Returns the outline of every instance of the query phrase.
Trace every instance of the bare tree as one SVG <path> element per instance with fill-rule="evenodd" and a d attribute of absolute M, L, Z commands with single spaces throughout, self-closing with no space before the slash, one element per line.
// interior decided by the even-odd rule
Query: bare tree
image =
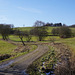
<path fill-rule="evenodd" d="M 26 38 L 27 42 L 30 42 L 32 35 L 31 37 L 30 31 L 24 31 L 24 35 Z"/>
<path fill-rule="evenodd" d="M 8 40 L 8 36 L 9 36 L 12 30 L 12 25 L 10 24 L 0 24 L 0 33 L 2 36 L 3 40 Z"/>
<path fill-rule="evenodd" d="M 41 41 L 42 41 L 44 37 L 46 37 L 48 33 L 47 30 L 47 26 L 43 26 L 46 24 L 45 23 L 41 21 L 36 21 L 34 26 L 36 26 L 30 31 L 32 35 L 38 36 L 40 42 Z"/>
<path fill-rule="evenodd" d="M 25 46 L 23 39 L 24 35 L 24 32 L 19 30 L 16 30 L 15 33 L 15 35 L 18 35 L 21 40 L 22 44 Z"/>

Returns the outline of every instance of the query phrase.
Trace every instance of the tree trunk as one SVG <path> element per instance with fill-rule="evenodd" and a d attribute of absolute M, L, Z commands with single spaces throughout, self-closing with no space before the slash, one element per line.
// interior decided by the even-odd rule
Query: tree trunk
<path fill-rule="evenodd" d="M 25 46 L 24 42 L 22 38 L 20 38 L 23 45 Z"/>
<path fill-rule="evenodd" d="M 8 40 L 7 35 L 6 37 L 5 35 L 5 40 L 9 41 Z"/>
<path fill-rule="evenodd" d="M 42 41 L 42 37 L 40 35 L 39 40 L 40 41 Z"/>
<path fill-rule="evenodd" d="M 5 40 L 5 36 L 2 36 L 3 40 Z"/>

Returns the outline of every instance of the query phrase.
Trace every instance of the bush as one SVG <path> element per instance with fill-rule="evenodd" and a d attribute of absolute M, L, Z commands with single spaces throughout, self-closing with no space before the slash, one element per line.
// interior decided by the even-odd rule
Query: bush
<path fill-rule="evenodd" d="M 72 33 L 70 28 L 69 30 L 69 27 L 62 26 L 64 27 L 57 28 L 53 28 L 52 31 L 53 36 L 54 35 L 58 35 L 62 38 L 67 38 L 71 37 Z"/>
<path fill-rule="evenodd" d="M 58 35 L 59 33 L 59 28 L 53 28 L 51 32 L 53 35 Z"/>
<path fill-rule="evenodd" d="M 3 40 L 8 40 L 8 36 L 9 36 L 12 30 L 12 25 L 10 24 L 0 24 L 0 33 L 2 36 Z"/>
<path fill-rule="evenodd" d="M 71 37 L 72 31 L 71 33 L 71 29 L 68 28 L 70 27 L 60 27 L 59 32 L 59 36 L 62 38 L 67 38 Z"/>
<path fill-rule="evenodd" d="M 44 24 L 45 26 L 44 22 L 40 21 L 36 21 L 34 26 L 36 26 L 32 29 L 30 30 L 32 31 L 30 31 L 32 35 L 37 36 L 39 39 L 39 41 L 42 41 L 48 34 L 46 25 L 45 27 Z"/>

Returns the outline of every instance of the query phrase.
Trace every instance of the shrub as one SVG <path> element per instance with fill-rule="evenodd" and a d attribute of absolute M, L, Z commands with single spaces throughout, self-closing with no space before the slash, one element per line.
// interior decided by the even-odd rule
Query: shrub
<path fill-rule="evenodd" d="M 58 35 L 59 33 L 59 28 L 53 28 L 51 32 L 53 35 Z"/>
<path fill-rule="evenodd" d="M 62 38 L 67 38 L 71 37 L 72 31 L 71 33 L 71 29 L 68 28 L 70 27 L 60 27 L 59 32 L 59 36 Z"/>
<path fill-rule="evenodd" d="M 58 28 L 53 28 L 52 31 L 53 36 L 54 35 L 58 35 L 62 38 L 67 38 L 71 37 L 72 33 L 70 28 L 65 26 Z"/>

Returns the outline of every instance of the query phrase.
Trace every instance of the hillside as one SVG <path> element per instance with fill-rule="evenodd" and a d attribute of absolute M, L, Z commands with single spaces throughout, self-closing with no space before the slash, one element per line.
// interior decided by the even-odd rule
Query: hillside
<path fill-rule="evenodd" d="M 26 30 L 28 31 L 34 28 L 34 27 L 18 27 L 17 29 L 21 30 L 21 31 L 24 31 Z M 57 27 L 48 27 L 48 29 L 47 30 L 50 34 L 53 28 L 57 28 Z M 73 33 L 75 33 L 75 28 L 72 27 L 69 28 L 72 30 Z M 58 27 L 59 28 L 59 27 Z"/>
<path fill-rule="evenodd" d="M 74 64 L 75 50 L 75 37 L 67 38 L 61 38 L 58 36 L 48 36 L 46 37 L 41 41 L 38 40 L 38 37 L 34 36 L 32 36 L 30 42 L 27 42 L 27 37 L 23 37 L 23 40 L 25 44 L 25 46 L 23 46 L 21 41 L 19 37 L 20 36 L 15 35 L 11 35 L 9 36 L 9 40 L 7 41 L 2 40 L 1 34 L 0 36 L 0 48 L 1 62 L 3 63 L 0 63 L 0 73 L 3 74 L 10 74 L 8 75 L 12 74 L 10 75 L 14 74 L 15 75 L 17 72 L 17 74 L 21 74 L 22 72 L 25 73 L 25 69 L 29 70 L 28 71 L 28 75 L 30 73 L 32 73 L 31 75 L 33 74 L 32 72 L 32 70 L 35 74 L 34 69 L 36 66 L 38 70 L 43 70 L 42 69 L 42 63 L 45 62 L 45 64 L 44 64 L 46 68 L 47 70 L 47 68 L 51 69 L 52 67 L 51 68 L 50 64 L 53 64 L 60 66 L 59 64 L 60 62 L 62 67 L 59 67 L 62 69 L 64 61 L 65 62 L 68 63 L 65 59 L 71 58 L 69 60 L 69 61 L 74 71 L 73 62 Z M 22 31 L 28 30 L 26 31 L 28 31 L 32 29 L 34 27 L 19 27 L 21 28 L 17 28 Z M 54 28 L 57 28 L 55 27 L 48 27 L 47 32 L 48 30 L 49 34 L 51 34 L 51 30 Z M 75 28 L 71 28 L 72 32 L 75 33 Z M 59 68 L 56 66 L 55 72 L 56 70 L 57 72 Z M 41 73 L 38 71 L 37 71 L 37 73 Z M 67 66 L 65 63 L 64 66 Z M 4 66 L 4 65 L 8 65 L 9 66 Z M 7 56 L 9 58 L 5 58 Z M 32 69 L 32 65 L 34 65 L 33 67 Z M 63 69 L 67 68 L 69 67 L 66 67 Z M 67 56 L 68 54 L 69 56 L 69 57 Z M 3 57 L 4 57 L 4 59 L 2 59 Z M 63 59 L 64 57 L 64 60 L 63 62 Z M 71 57 L 70 55 L 71 53 Z M 63 57 L 62 59 L 62 55 Z M 71 59 L 71 63 L 70 61 Z M 31 71 L 30 69 L 31 67 Z"/>

